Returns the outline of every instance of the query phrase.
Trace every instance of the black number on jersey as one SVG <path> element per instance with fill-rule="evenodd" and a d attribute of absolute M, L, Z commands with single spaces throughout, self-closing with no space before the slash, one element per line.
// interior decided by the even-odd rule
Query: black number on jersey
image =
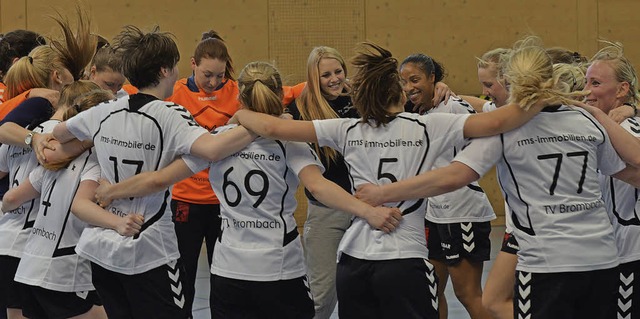
<path fill-rule="evenodd" d="M 26 217 L 25 218 L 25 223 L 23 227 L 23 231 L 25 229 L 32 228 L 35 223 L 35 219 L 30 221 L 29 218 L 34 206 L 35 202 L 36 199 L 32 199 L 30 207 Z M 14 173 L 14 178 L 12 182 L 11 188 L 14 188 L 19 186 L 19 181 L 15 178 L 17 175 L 21 167 L 19 166 L 18 166 Z"/>
<path fill-rule="evenodd" d="M 19 181 L 15 178 L 17 175 L 20 169 L 20 166 L 18 166 L 14 173 L 14 180 L 12 182 L 12 188 L 18 187 L 19 185 Z"/>
<path fill-rule="evenodd" d="M 379 163 L 378 170 L 378 174 L 377 179 L 387 178 L 388 179 L 392 182 L 397 182 L 397 178 L 392 174 L 387 172 L 383 173 L 383 164 L 388 163 L 394 163 L 398 162 L 398 158 L 381 158 Z"/>
<path fill-rule="evenodd" d="M 141 172 L 144 161 L 139 160 L 135 160 L 123 159 L 121 164 L 131 165 L 135 165 L 136 167 L 135 175 L 139 174 Z M 118 163 L 118 158 L 110 155 L 109 160 L 113 162 L 114 166 L 114 179 L 117 184 L 119 182 Z"/>
<path fill-rule="evenodd" d="M 552 182 L 549 188 L 549 194 L 554 195 L 558 180 L 560 176 L 561 167 L 564 154 L 560 153 L 554 153 L 550 154 L 540 155 L 536 159 L 541 160 L 555 159 L 556 161 Z M 582 193 L 584 181 L 585 181 L 586 170 L 588 161 L 588 151 L 581 151 L 568 153 L 566 155 L 567 158 L 578 157 L 583 157 L 583 161 L 580 178 L 578 182 L 577 190 L 575 191 L 579 194 Z"/>
<path fill-rule="evenodd" d="M 258 198 L 252 206 L 256 208 L 261 204 L 266 197 L 269 187 L 269 183 L 268 176 L 263 171 L 259 170 L 252 170 L 247 173 L 244 179 L 244 186 L 247 192 L 248 193 L 253 196 L 257 196 Z M 242 197 L 240 189 L 236 183 L 232 181 L 228 178 L 229 174 L 233 171 L 234 167 L 230 167 L 223 175 L 223 193 L 225 200 L 229 206 L 234 207 L 238 206 L 241 201 Z M 252 188 L 251 183 L 251 178 L 256 175 L 262 179 L 262 188 L 257 190 Z M 231 187 L 235 189 L 237 197 L 234 201 L 229 201 L 228 188 Z"/>
<path fill-rule="evenodd" d="M 51 197 L 52 193 L 57 181 L 57 178 L 52 184 L 52 185 L 47 195 L 47 199 L 42 201 L 41 204 L 42 205 L 45 207 L 43 213 L 44 216 L 46 216 L 49 208 L 51 207 Z"/>
<path fill-rule="evenodd" d="M 135 175 L 139 174 L 141 172 L 144 161 L 139 160 L 135 160 L 123 159 L 121 164 L 131 165 L 135 165 L 136 167 Z M 119 176 L 118 167 L 118 158 L 110 155 L 109 160 L 113 162 L 114 174 L 114 179 L 117 184 L 120 180 Z M 128 199 L 133 200 L 134 198 L 135 197 L 131 197 Z"/>

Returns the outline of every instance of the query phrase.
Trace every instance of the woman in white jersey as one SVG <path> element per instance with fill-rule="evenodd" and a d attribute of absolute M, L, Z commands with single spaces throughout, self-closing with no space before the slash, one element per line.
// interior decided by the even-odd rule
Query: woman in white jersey
<path fill-rule="evenodd" d="M 369 186 L 359 195 L 369 201 L 381 202 L 436 195 L 465 185 L 486 172 L 497 162 L 499 180 L 512 216 L 514 231 L 520 246 L 514 300 L 514 318 L 615 318 L 615 299 L 618 258 L 612 230 L 601 197 L 597 171 L 638 184 L 640 180 L 639 170 L 626 166 L 616 154 L 603 127 L 584 111 L 560 105 L 547 107 L 531 121 L 518 129 L 496 136 L 475 140 L 456 157 L 451 165 L 421 175 L 410 180 L 380 187 Z M 539 100 L 546 99 L 548 103 L 572 103 L 571 96 L 553 88 L 556 80 L 551 62 L 544 49 L 529 41 L 524 41 L 509 60 L 505 74 L 511 89 L 511 101 L 517 102 L 525 108 Z"/>
<path fill-rule="evenodd" d="M 128 26 L 117 36 L 114 47 L 117 53 L 125 56 L 123 70 L 125 75 L 133 85 L 140 89 L 139 93 L 92 108 L 56 126 L 53 135 L 61 144 L 77 138 L 81 140 L 92 140 L 103 176 L 112 183 L 141 172 L 161 169 L 183 154 L 191 153 L 212 160 L 239 150 L 255 137 L 242 128 L 214 137 L 194 122 L 190 114 L 180 105 L 161 101 L 171 95 L 178 74 L 177 65 L 179 54 L 176 44 L 168 34 L 154 30 L 146 34 L 133 26 Z M 177 244 L 169 207 L 170 191 L 166 189 L 144 197 L 119 200 L 109 205 L 107 213 L 92 206 L 95 186 L 83 184 L 77 192 L 72 211 L 84 221 L 94 226 L 85 229 L 76 248 L 76 253 L 92 262 L 93 284 L 103 300 L 108 317 L 161 318 L 185 318 L 189 315 L 185 311 Z M 136 212 L 142 215 L 144 220 L 140 233 L 132 237 L 124 237 L 115 231 L 105 227 L 112 214 L 123 216 Z"/>
<path fill-rule="evenodd" d="M 314 310 L 307 280 L 301 244 L 293 214 L 296 205 L 295 196 L 299 178 L 316 198 L 328 206 L 368 219 L 372 226 L 392 230 L 401 218 L 399 210 L 381 207 L 373 208 L 357 200 L 337 185 L 322 177 L 322 167 L 314 151 L 304 143 L 277 141 L 259 138 L 241 151 L 223 160 L 211 164 L 188 156 L 158 172 L 140 174 L 113 186 L 103 186 L 99 196 L 100 202 L 122 197 L 140 195 L 157 185 L 165 185 L 210 166 L 209 175 L 211 180 L 218 180 L 222 183 L 211 183 L 215 192 L 221 196 L 222 229 L 218 239 L 212 262 L 213 317 L 228 318 L 313 318 Z M 282 82 L 279 74 L 273 66 L 264 62 L 252 62 L 245 67 L 238 78 L 240 103 L 249 109 L 274 116 L 282 115 Z M 231 127 L 219 128 L 217 134 Z"/>
<path fill-rule="evenodd" d="M 34 199 L 41 202 L 40 208 L 27 242 L 15 276 L 16 281 L 25 284 L 25 303 L 22 314 L 30 318 L 107 318 L 103 308 L 95 305 L 101 303 L 91 282 L 91 270 L 89 262 L 75 253 L 74 249 L 80 235 L 86 224 L 70 214 L 70 207 L 78 184 L 96 182 L 100 176 L 100 172 L 95 153 L 89 150 L 56 171 L 50 171 L 41 166 L 36 167 L 19 186 L 10 190 L 3 198 L 3 209 L 15 209 L 22 203 Z M 64 107 L 59 107 L 50 121 L 57 123 L 97 104 L 114 98 L 113 94 L 100 89 L 95 83 L 79 81 L 64 88 L 60 96 L 64 99 L 68 91 L 79 91 L 78 86 L 88 83 L 94 89 L 77 98 L 74 103 Z M 118 221 L 118 230 L 130 236 L 138 232 L 127 227 L 128 218 L 113 217 Z"/>
<path fill-rule="evenodd" d="M 20 318 L 22 309 L 25 305 L 22 301 L 19 284 L 13 279 L 27 239 L 32 229 L 38 210 L 39 204 L 38 200 L 20 202 L 18 206 L 4 214 L 0 219 L 0 294 L 4 295 L 0 298 L 8 303 L 8 318 Z M 35 156 L 31 149 L 29 143 L 25 144 L 24 137 L 30 138 L 29 134 L 46 132 L 50 132 L 56 123 L 47 121 L 54 110 L 44 110 L 40 115 L 37 111 L 21 114 L 30 118 L 31 125 L 26 129 L 14 123 L 5 123 L 2 127 L 13 125 L 22 132 L 18 137 L 21 142 L 16 145 L 4 144 L 0 148 L 0 171 L 8 173 L 10 182 L 10 189 L 18 186 L 38 164 Z M 67 88 L 55 108 L 63 109 L 70 105 L 75 97 L 96 87 L 92 82 L 79 82 L 71 88 Z M 51 108 L 50 103 L 40 104 L 41 99 L 29 99 L 20 105 L 27 105 Z M 1 143 L 11 142 L 3 138 L 0 138 Z"/>
<path fill-rule="evenodd" d="M 344 155 L 354 187 L 367 182 L 386 183 L 416 175 L 431 168 L 440 153 L 467 137 L 493 134 L 516 127 L 536 112 L 525 112 L 516 105 L 505 107 L 490 116 L 481 114 L 475 115 L 432 114 L 423 116 L 403 112 L 406 99 L 399 81 L 398 64 L 389 51 L 370 43 L 364 43 L 362 52 L 352 60 L 358 71 L 352 80 L 353 90 L 352 100 L 363 119 L 339 119 L 308 121 L 286 121 L 241 109 L 236 115 L 239 122 L 262 136 L 318 143 L 319 146 L 330 146 Z M 337 276 L 339 315 L 345 318 L 365 317 L 370 318 L 417 318 L 437 316 L 436 277 L 433 267 L 427 260 L 427 250 L 424 230 L 425 199 L 392 203 L 403 212 L 404 218 L 394 232 L 385 234 L 372 228 L 361 218 L 356 217 L 340 243 Z"/>
<path fill-rule="evenodd" d="M 517 241 L 513 234 L 510 214 L 505 213 L 505 232 L 503 239 L 502 246 L 495 259 L 486 281 L 482 297 L 483 305 L 494 318 L 503 319 L 513 318 L 513 288 L 515 284 L 515 273 L 517 262 L 517 253 L 519 249 Z M 478 79 L 482 86 L 484 95 L 490 98 L 490 102 L 472 97 L 462 96 L 465 100 L 472 104 L 477 109 L 478 101 L 482 112 L 489 112 L 506 104 L 510 95 L 507 89 L 507 84 L 502 73 L 513 49 L 506 48 L 497 48 L 484 53 L 478 60 Z M 545 49 L 554 63 L 560 63 L 556 59 L 566 58 L 572 64 L 586 59 L 576 52 L 566 53 L 569 51 L 558 48 Z M 509 212 L 509 209 L 505 202 L 505 212 Z M 572 79 L 572 84 L 584 84 L 576 82 Z"/>
<path fill-rule="evenodd" d="M 640 288 L 640 222 L 638 211 L 640 207 L 638 200 L 639 189 L 608 176 L 601 175 L 600 180 L 604 199 L 614 231 L 620 259 L 620 266 L 617 315 L 624 318 L 630 314 L 631 318 L 640 317 L 640 293 L 637 292 Z M 614 109 L 623 106 L 629 109 L 636 110 L 640 99 L 638 92 L 638 77 L 631 63 L 623 54 L 623 49 L 621 45 L 614 44 L 601 49 L 591 60 L 591 64 L 587 70 L 586 88 L 591 92 L 586 98 L 586 102 L 608 114 Z M 627 119 L 619 125 L 636 138 L 640 138 L 640 120 L 636 111 L 633 117 Z"/>
<path fill-rule="evenodd" d="M 456 296 L 464 306 L 471 317 L 475 319 L 488 318 L 489 315 L 482 305 L 482 291 L 481 280 L 484 261 L 489 260 L 491 244 L 489 237 L 491 229 L 490 221 L 496 218 L 486 195 L 479 184 L 475 182 L 453 192 L 429 198 L 426 211 L 425 224 L 429 254 L 429 260 L 434 266 L 439 279 L 438 291 L 440 318 L 447 318 L 448 311 L 444 291 L 450 275 Z M 420 105 L 420 109 L 428 113 L 472 114 L 476 112 L 470 105 L 460 98 L 450 98 L 448 103 L 433 104 L 432 100 L 435 84 L 442 80 L 445 72 L 441 64 L 424 54 L 413 54 L 404 59 L 400 66 L 401 83 L 409 99 L 408 105 Z M 440 154 L 433 167 L 446 166 L 465 145 L 465 140 Z"/>
<path fill-rule="evenodd" d="M 512 231 L 511 219 L 508 213 L 508 208 L 505 203 L 505 231 L 501 248 L 493 263 L 485 284 L 482 299 L 483 305 L 495 319 L 508 319 L 513 318 L 513 292 L 518 245 Z M 501 73 L 504 65 L 513 50 L 506 48 L 497 48 L 484 53 L 478 60 L 477 67 L 478 79 L 482 86 L 483 94 L 490 98 L 489 102 L 479 101 L 482 112 L 490 112 L 508 103 L 509 94 L 506 83 Z M 473 100 L 465 99 L 474 105 Z"/>

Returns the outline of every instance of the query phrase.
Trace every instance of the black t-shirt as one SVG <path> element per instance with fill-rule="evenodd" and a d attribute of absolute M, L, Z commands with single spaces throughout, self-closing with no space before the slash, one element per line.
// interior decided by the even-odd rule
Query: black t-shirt
<path fill-rule="evenodd" d="M 319 156 L 325 169 L 323 176 L 345 189 L 348 193 L 352 193 L 352 187 L 347 168 L 342 155 L 338 152 L 335 161 L 329 161 L 324 153 L 322 148 L 320 148 Z M 358 118 L 360 117 L 353 105 L 349 96 L 340 96 L 334 100 L 327 101 L 328 103 L 340 118 Z M 301 120 L 301 116 L 295 101 L 287 106 L 287 111 L 292 115 L 295 120 Z M 305 193 L 308 199 L 319 204 L 319 203 L 305 188 Z M 314 145 L 311 146 L 315 149 Z"/>
<path fill-rule="evenodd" d="M 49 119 L 53 114 L 53 106 L 47 99 L 39 97 L 27 98 L 14 109 L 10 112 L 0 121 L 0 125 L 8 122 L 12 122 L 24 127 L 28 126 L 32 128 Z M 9 180 L 8 175 L 0 180 L 0 199 L 8 191 L 9 185 Z"/>

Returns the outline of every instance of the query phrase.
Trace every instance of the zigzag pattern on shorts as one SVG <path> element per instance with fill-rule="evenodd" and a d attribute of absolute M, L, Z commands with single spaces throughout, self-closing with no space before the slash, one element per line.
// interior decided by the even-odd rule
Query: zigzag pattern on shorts
<path fill-rule="evenodd" d="M 617 319 L 631 319 L 632 302 L 633 292 L 634 275 L 635 274 L 631 273 L 626 276 L 621 271 L 620 276 L 619 294 L 617 303 L 618 307 L 617 312 Z"/>
<path fill-rule="evenodd" d="M 519 272 L 517 275 L 517 294 L 516 307 L 516 311 L 518 315 L 517 319 L 531 319 L 531 287 L 530 283 L 531 283 L 532 274 L 527 272 Z"/>

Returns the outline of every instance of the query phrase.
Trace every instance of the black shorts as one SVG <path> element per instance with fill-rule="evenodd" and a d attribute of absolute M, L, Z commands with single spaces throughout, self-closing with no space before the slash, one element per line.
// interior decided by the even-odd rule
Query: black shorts
<path fill-rule="evenodd" d="M 519 250 L 519 245 L 513 233 L 509 233 L 505 232 L 503 239 L 501 250 L 502 251 L 510 254 L 517 255 L 517 254 Z"/>
<path fill-rule="evenodd" d="M 185 298 L 182 279 L 185 275 L 180 261 L 173 261 L 168 264 L 163 265 L 143 273 L 132 275 L 126 275 L 108 270 L 92 262 L 92 275 L 93 283 L 104 304 L 104 308 L 109 318 L 143 318 L 176 319 L 187 318 L 192 314 L 185 312 Z"/>
<path fill-rule="evenodd" d="M 213 296 L 213 307 L 211 311 L 212 318 L 223 318 L 228 319 L 239 318 L 255 318 L 312 319 L 315 314 L 314 305 L 308 282 L 307 276 L 286 280 L 261 282 L 235 279 L 212 275 L 211 280 L 211 289 Z"/>
<path fill-rule="evenodd" d="M 545 273 L 532 273 L 520 271 L 516 271 L 516 283 L 514 289 L 514 318 L 547 319 L 585 318 L 594 319 L 605 319 L 616 318 L 616 308 L 619 271 L 617 267 L 609 269 L 579 272 Z"/>
<path fill-rule="evenodd" d="M 417 258 L 382 260 L 362 260 L 343 253 L 337 266 L 336 281 L 339 317 L 344 318 L 438 318 L 437 279 L 434 267 L 426 259 Z"/>
<path fill-rule="evenodd" d="M 17 309 L 22 309 L 23 305 L 23 297 L 25 293 L 25 285 L 14 281 L 14 279 L 20 259 L 12 256 L 2 255 L 0 258 L 0 309 L 8 308 Z"/>
<path fill-rule="evenodd" d="M 438 224 L 426 221 L 428 232 L 427 245 L 429 252 L 429 259 L 431 259 L 442 262 L 450 266 L 457 264 L 463 259 L 467 259 L 473 262 L 482 262 L 490 259 L 491 242 L 489 237 L 491 230 L 490 222 L 473 222 L 442 224 Z"/>
<path fill-rule="evenodd" d="M 101 303 L 97 294 L 95 291 L 75 292 L 61 292 L 42 288 L 36 286 L 24 285 L 27 287 L 24 299 L 25 304 L 22 311 L 24 316 L 30 318 L 41 318 L 62 319 L 77 316 L 86 313 L 95 305 L 100 305 Z"/>
<path fill-rule="evenodd" d="M 619 267 L 619 276 L 618 285 L 619 285 L 617 297 L 617 318 L 640 318 L 640 260 L 622 264 Z"/>

